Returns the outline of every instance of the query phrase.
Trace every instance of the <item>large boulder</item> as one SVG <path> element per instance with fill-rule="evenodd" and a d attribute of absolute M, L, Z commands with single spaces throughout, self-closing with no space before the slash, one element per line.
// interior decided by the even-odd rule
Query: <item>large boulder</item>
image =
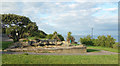
<path fill-rule="evenodd" d="M 28 45 L 31 46 L 36 42 L 33 41 L 28 41 Z"/>
<path fill-rule="evenodd" d="M 40 42 L 42 40 L 38 39 L 34 39 L 36 40 L 36 43 Z"/>

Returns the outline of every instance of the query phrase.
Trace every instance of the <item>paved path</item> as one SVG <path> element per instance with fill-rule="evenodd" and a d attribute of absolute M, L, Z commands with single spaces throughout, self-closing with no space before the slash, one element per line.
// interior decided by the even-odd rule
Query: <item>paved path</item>
<path fill-rule="evenodd" d="M 119 54 L 115 52 L 104 51 L 104 50 L 101 50 L 100 52 L 87 52 L 87 53 L 64 53 L 64 54 L 63 53 L 35 53 L 35 52 L 5 52 L 3 51 L 2 53 L 4 54 L 24 54 L 24 53 L 33 54 L 33 55 L 111 55 L 111 54 Z M 0 52 L 1 53 L 1 52 Z"/>

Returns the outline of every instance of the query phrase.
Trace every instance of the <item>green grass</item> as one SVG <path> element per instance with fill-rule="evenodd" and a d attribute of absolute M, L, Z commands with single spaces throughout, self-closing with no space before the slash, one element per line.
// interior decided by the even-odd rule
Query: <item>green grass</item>
<path fill-rule="evenodd" d="M 87 52 L 100 52 L 100 50 L 92 49 L 87 49 Z"/>
<path fill-rule="evenodd" d="M 28 37 L 27 36 L 28 40 L 33 40 L 37 37 Z"/>
<path fill-rule="evenodd" d="M 2 56 L 2 63 L 5 64 L 118 64 L 118 55 L 82 55 L 84 56 L 80 55 L 23 55 L 25 54 L 18 55 L 4 54 Z"/>
<path fill-rule="evenodd" d="M 46 39 L 48 38 L 44 38 L 34 37 L 27 37 L 29 41 L 30 40 L 35 40 L 36 38 L 39 39 Z"/>
<path fill-rule="evenodd" d="M 118 49 L 109 48 L 107 47 L 95 46 L 87 46 L 87 49 L 96 49 L 108 51 L 114 52 L 118 52 Z"/>
<path fill-rule="evenodd" d="M 4 41 L 0 42 L 1 45 L 2 43 L 2 47 L 0 47 L 0 51 L 2 49 L 3 50 L 7 48 L 8 48 L 8 46 L 14 42 L 11 41 Z"/>
<path fill-rule="evenodd" d="M 79 44 L 71 44 L 75 46 L 81 45 Z"/>

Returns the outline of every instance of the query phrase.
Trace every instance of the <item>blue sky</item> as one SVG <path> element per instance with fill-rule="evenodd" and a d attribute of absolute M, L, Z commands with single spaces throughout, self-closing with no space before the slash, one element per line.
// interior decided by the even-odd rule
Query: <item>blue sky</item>
<path fill-rule="evenodd" d="M 0 13 L 4 14 L 5 13 L 11 13 L 20 15 L 29 17 L 33 22 L 36 22 L 40 30 L 42 30 L 49 34 L 49 33 L 53 33 L 55 31 L 63 35 L 66 35 L 67 33 L 67 32 L 71 31 L 73 35 L 87 35 L 91 34 L 91 29 L 93 26 L 94 30 L 94 35 L 105 35 L 109 34 L 110 35 L 117 35 L 118 33 L 118 3 L 116 2 L 3 2 L 5 3 L 0 3 L 2 8 L 1 12 Z"/>

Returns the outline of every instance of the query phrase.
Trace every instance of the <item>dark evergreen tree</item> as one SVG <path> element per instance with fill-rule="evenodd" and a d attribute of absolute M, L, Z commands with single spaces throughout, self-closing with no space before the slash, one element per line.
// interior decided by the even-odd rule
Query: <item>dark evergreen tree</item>
<path fill-rule="evenodd" d="M 38 30 L 38 27 L 35 22 L 33 22 L 27 17 L 26 16 L 22 16 L 14 14 L 0 14 L 1 23 L 2 27 L 2 33 L 9 35 L 11 35 L 13 40 L 15 41 L 13 42 L 19 41 L 20 38 L 24 38 L 26 36 L 35 36 L 39 34 L 40 35 L 43 37 L 43 34 L 45 38 L 46 35 L 47 34 L 42 31 Z"/>

